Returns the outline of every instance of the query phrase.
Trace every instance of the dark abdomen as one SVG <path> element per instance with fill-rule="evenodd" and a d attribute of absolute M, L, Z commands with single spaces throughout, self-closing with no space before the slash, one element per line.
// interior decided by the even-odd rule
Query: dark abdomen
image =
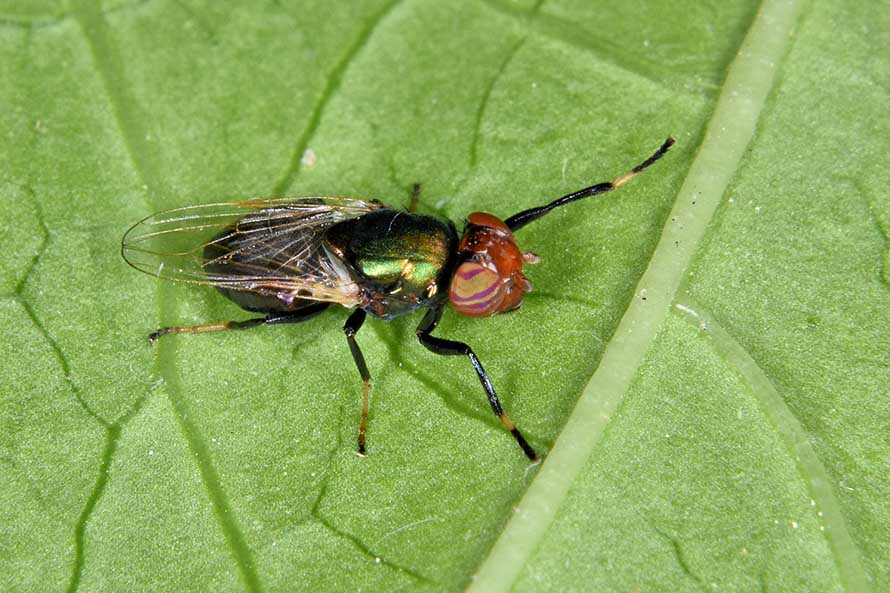
<path fill-rule="evenodd" d="M 275 262 L 259 253 L 239 250 L 245 231 L 249 231 L 250 227 L 242 224 L 240 233 L 233 233 L 232 228 L 228 228 L 204 247 L 204 268 L 207 273 L 218 278 L 230 278 L 234 280 L 247 277 L 279 277 L 282 273 Z M 308 299 L 291 298 L 284 290 L 272 290 L 264 288 L 235 289 L 217 285 L 219 292 L 246 310 L 264 313 L 283 313 L 296 311 L 316 302 Z M 286 257 L 288 252 L 279 252 L 278 257 Z"/>

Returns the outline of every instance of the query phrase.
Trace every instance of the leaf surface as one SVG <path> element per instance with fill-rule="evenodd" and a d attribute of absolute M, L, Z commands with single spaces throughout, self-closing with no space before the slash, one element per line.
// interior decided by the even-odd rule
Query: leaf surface
<path fill-rule="evenodd" d="M 890 588 L 890 399 L 890 217 L 887 101 L 890 12 L 875 3 L 590 3 L 577 0 L 454 2 L 378 0 L 344 3 L 7 0 L 0 2 L 1 213 L 0 314 L 6 329 L 0 344 L 0 589 L 12 591 L 347 591 L 701 591 L 881 591 Z M 430 355 L 413 337 L 419 316 L 367 323 L 358 337 L 373 376 L 367 459 L 354 456 L 361 382 L 340 329 L 348 312 L 335 310 L 295 326 L 164 338 L 153 350 L 144 339 L 155 327 L 250 317 L 213 290 L 158 282 L 127 267 L 119 256 L 120 237 L 134 221 L 164 208 L 258 196 L 336 195 L 406 205 L 413 182 L 423 183 L 419 212 L 460 221 L 475 209 L 505 216 L 623 173 L 672 134 L 679 140 L 665 159 L 620 191 L 556 211 L 517 233 L 521 247 L 543 257 L 527 274 L 536 287 L 518 313 L 474 321 L 448 312 L 436 334 L 470 343 L 485 365 L 511 416 L 546 458 L 531 468 L 492 414 L 467 360 Z"/>

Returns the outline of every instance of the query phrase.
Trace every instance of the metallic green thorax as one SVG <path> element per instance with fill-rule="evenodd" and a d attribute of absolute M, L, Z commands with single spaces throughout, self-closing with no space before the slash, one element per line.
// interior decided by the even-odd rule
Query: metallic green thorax
<path fill-rule="evenodd" d="M 446 298 L 458 239 L 454 226 L 436 218 L 385 208 L 337 224 L 326 230 L 325 239 L 329 247 L 349 266 L 364 290 L 362 307 L 374 316 L 390 319 Z"/>

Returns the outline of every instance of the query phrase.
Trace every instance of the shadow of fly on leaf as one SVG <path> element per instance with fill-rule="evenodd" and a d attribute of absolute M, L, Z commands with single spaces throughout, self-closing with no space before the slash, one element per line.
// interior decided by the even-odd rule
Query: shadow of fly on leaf
<path fill-rule="evenodd" d="M 503 220 L 486 212 L 471 213 L 460 236 L 453 222 L 413 212 L 420 189 L 416 184 L 408 211 L 389 207 L 378 201 L 335 197 L 273 198 L 190 206 L 156 213 L 131 226 L 122 239 L 122 256 L 132 267 L 160 278 L 213 286 L 245 310 L 263 314 L 247 320 L 161 328 L 149 335 L 151 343 L 166 335 L 240 329 L 305 321 L 335 303 L 354 310 L 342 328 L 362 380 L 362 395 L 357 454 L 365 456 L 370 375 L 356 336 L 368 315 L 387 321 L 424 307 L 427 311 L 415 332 L 420 343 L 435 354 L 468 356 L 494 413 L 529 459 L 536 462 L 537 454 L 505 412 L 480 359 L 467 344 L 432 335 L 447 304 L 464 316 L 483 317 L 517 310 L 532 285 L 522 272 L 524 264 L 537 264 L 541 259 L 532 252 L 522 252 L 516 244 L 514 232 L 563 205 L 619 188 L 661 158 L 675 142 L 670 137 L 649 158 L 616 179 L 589 186 L 538 207 L 523 210 Z"/>

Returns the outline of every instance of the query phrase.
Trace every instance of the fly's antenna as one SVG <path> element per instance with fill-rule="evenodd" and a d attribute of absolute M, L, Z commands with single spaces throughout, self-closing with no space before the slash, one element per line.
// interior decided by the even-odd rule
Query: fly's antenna
<path fill-rule="evenodd" d="M 522 211 L 508 218 L 504 221 L 511 231 L 515 231 L 550 212 L 554 209 L 577 200 L 608 192 L 622 186 L 661 158 L 675 142 L 672 137 L 668 137 L 659 149 L 643 162 L 611 182 L 604 182 L 585 188 L 564 196 L 546 205 Z"/>

